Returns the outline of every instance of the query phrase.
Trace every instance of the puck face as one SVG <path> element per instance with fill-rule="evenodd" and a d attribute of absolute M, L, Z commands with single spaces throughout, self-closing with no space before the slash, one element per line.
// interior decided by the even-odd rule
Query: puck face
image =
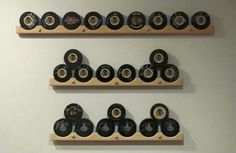
<path fill-rule="evenodd" d="M 164 68 L 162 68 L 160 74 L 161 72 L 161 77 L 164 81 L 168 82 L 172 82 L 176 81 L 179 77 L 179 71 L 178 69 L 175 65 L 169 64 L 166 65 L 162 67 Z"/>
<path fill-rule="evenodd" d="M 132 120 L 127 118 L 127 119 L 122 120 L 118 125 L 118 131 L 121 135 L 125 137 L 129 137 L 135 134 L 136 132 L 136 123 Z"/>
<path fill-rule="evenodd" d="M 187 27 L 189 23 L 189 20 L 188 15 L 183 12 L 176 12 L 171 16 L 170 21 L 170 23 L 175 29 L 180 30 L 181 30 Z"/>
<path fill-rule="evenodd" d="M 179 129 L 180 129 L 179 125 L 177 121 L 171 118 L 168 118 L 168 119 L 164 121 L 161 125 L 161 130 L 163 134 L 169 137 L 171 137 L 175 136 L 179 133 Z"/>
<path fill-rule="evenodd" d="M 121 28 L 124 24 L 124 18 L 122 14 L 118 12 L 112 12 L 110 13 L 109 13 L 106 19 L 106 23 L 107 27 L 108 27 L 113 30 L 116 30 Z"/>
<path fill-rule="evenodd" d="M 132 29 L 137 30 L 141 29 L 145 26 L 146 22 L 145 16 L 140 12 L 132 12 L 128 17 L 127 22 L 128 26 Z"/>
<path fill-rule="evenodd" d="M 61 136 L 59 137 L 64 137 L 69 135 L 72 131 L 72 124 L 69 120 L 65 119 L 60 119 L 56 121 L 53 128 L 56 135 Z"/>
<path fill-rule="evenodd" d="M 76 121 L 75 127 L 75 131 L 79 136 L 86 137 L 90 135 L 91 135 L 92 131 L 93 133 L 94 126 L 92 122 L 88 119 L 83 119 L 79 120 L 77 123 Z"/>
<path fill-rule="evenodd" d="M 74 69 L 81 64 L 83 60 L 83 56 L 82 56 L 81 52 L 75 49 L 71 49 L 67 51 L 64 56 L 64 61 L 66 64 L 67 65 L 73 69 Z"/>
<path fill-rule="evenodd" d="M 150 111 L 150 114 L 153 119 L 159 122 L 161 122 L 165 120 L 169 117 L 169 112 L 168 108 L 163 104 L 160 103 L 153 105 Z"/>
<path fill-rule="evenodd" d="M 168 62 L 168 55 L 164 50 L 160 49 L 157 49 L 155 50 L 151 53 L 149 58 L 150 62 L 154 67 L 159 68 L 167 64 Z"/>
<path fill-rule="evenodd" d="M 147 137 L 151 137 L 155 135 L 158 131 L 158 126 L 156 122 L 152 119 L 148 118 L 149 119 L 145 119 L 140 123 L 139 130 L 141 134 Z"/>
<path fill-rule="evenodd" d="M 104 65 L 99 66 L 96 72 L 96 76 L 99 81 L 103 82 L 107 82 L 111 81 L 114 77 L 114 70 L 111 66 L 107 64 L 102 64 Z"/>
<path fill-rule="evenodd" d="M 210 21 L 210 17 L 206 12 L 200 11 L 198 12 L 196 12 L 193 16 L 191 20 L 192 25 L 196 28 L 202 30 L 202 29 L 206 29 L 210 24 L 211 20 Z"/>
<path fill-rule="evenodd" d="M 32 12 L 25 12 L 21 15 L 20 20 L 20 24 L 23 29 L 29 30 L 33 29 L 37 26 L 39 25 L 40 21 L 39 17 L 35 14 Z"/>
<path fill-rule="evenodd" d="M 64 64 L 59 64 L 61 65 L 56 66 L 53 72 L 54 78 L 56 81 L 61 82 L 65 82 L 69 80 L 72 76 L 72 71 L 68 66 Z"/>
<path fill-rule="evenodd" d="M 154 81 L 157 77 L 157 71 L 154 66 L 150 64 L 145 64 L 147 65 L 144 65 L 140 68 L 139 73 L 139 75 L 140 79 L 144 81 L 145 82 L 150 82 Z"/>
<path fill-rule="evenodd" d="M 136 72 L 135 68 L 131 65 L 127 64 L 123 65 L 118 69 L 118 74 L 117 74 L 119 79 L 124 82 L 130 82 L 134 80 L 136 76 Z"/>
<path fill-rule="evenodd" d="M 114 123 L 110 120 L 108 119 L 102 119 L 98 122 L 96 130 L 99 135 L 103 137 L 108 137 L 112 135 L 114 133 L 115 127 Z"/>
<path fill-rule="evenodd" d="M 80 15 L 79 15 L 75 12 L 67 12 L 63 17 L 62 21 L 63 25 L 66 29 L 73 30 L 78 28 L 81 24 L 81 19 Z"/>
<path fill-rule="evenodd" d="M 118 103 L 114 104 L 113 104 L 108 108 L 107 115 L 110 120 L 114 122 L 118 122 L 124 119 L 125 119 L 126 112 L 124 107 L 120 104 L 116 104 Z"/>
<path fill-rule="evenodd" d="M 81 106 L 77 104 L 73 103 L 71 104 L 70 104 L 67 106 L 66 107 L 64 110 L 64 114 L 65 118 L 71 121 L 71 122 L 75 122 L 81 119 L 83 114 L 83 111 Z"/>
<path fill-rule="evenodd" d="M 76 69 L 74 73 L 74 76 L 78 81 L 83 82 L 88 82 L 93 76 L 93 71 L 92 69 L 89 65 L 83 64 L 81 66 L 80 64 L 77 68 L 76 66 Z"/>
<path fill-rule="evenodd" d="M 41 21 L 42 21 L 42 25 L 45 29 L 50 30 L 52 30 L 56 28 L 60 25 L 60 18 L 56 13 L 52 12 L 47 12 L 42 16 Z"/>
<path fill-rule="evenodd" d="M 102 17 L 99 13 L 95 12 L 90 12 L 85 16 L 84 20 L 84 24 L 88 29 L 93 30 L 99 29 L 101 27 L 103 20 L 102 22 Z"/>
<path fill-rule="evenodd" d="M 167 18 L 165 14 L 161 12 L 155 12 L 151 14 L 149 18 L 149 24 L 153 29 L 160 30 L 164 28 L 165 26 L 166 28 L 167 22 Z"/>

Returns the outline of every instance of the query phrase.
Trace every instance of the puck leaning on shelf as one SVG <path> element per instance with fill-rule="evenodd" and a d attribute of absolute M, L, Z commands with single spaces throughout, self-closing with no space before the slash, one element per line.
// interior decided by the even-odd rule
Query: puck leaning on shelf
<path fill-rule="evenodd" d="M 38 16 L 32 12 L 25 12 L 20 16 L 20 20 L 19 21 L 22 28 L 28 30 L 34 29 L 36 26 L 40 24 L 40 20 Z"/>
<path fill-rule="evenodd" d="M 149 24 L 153 29 L 160 30 L 164 28 L 165 26 L 166 28 L 167 22 L 167 18 L 165 14 L 161 12 L 155 12 L 151 14 L 149 18 Z"/>
<path fill-rule="evenodd" d="M 92 122 L 88 119 L 84 119 L 86 118 L 80 120 L 75 123 L 75 127 L 74 131 L 80 136 L 82 137 L 86 137 L 90 135 L 91 135 L 92 131 L 93 133 L 94 126 Z"/>
<path fill-rule="evenodd" d="M 107 137 L 111 136 L 114 132 L 115 130 L 115 126 L 113 122 L 109 119 L 105 118 L 106 119 L 101 119 L 97 124 L 96 130 L 99 135 L 103 137 Z"/>
<path fill-rule="evenodd" d="M 67 105 L 65 109 L 64 110 L 64 114 L 65 118 L 71 121 L 71 122 L 75 122 L 81 119 L 83 114 L 83 110 L 81 106 L 75 103 L 70 103 L 72 104 Z"/>
<path fill-rule="evenodd" d="M 107 64 L 104 64 L 102 65 L 97 68 L 96 75 L 97 79 L 102 82 L 107 82 L 111 81 L 114 77 L 114 70 L 112 66 L 111 68 L 111 66 Z"/>
<path fill-rule="evenodd" d="M 56 13 L 52 12 L 46 12 L 42 17 L 41 19 L 42 25 L 45 29 L 50 30 L 52 30 L 56 28 L 60 25 L 60 18 Z"/>
<path fill-rule="evenodd" d="M 81 24 L 81 19 L 80 15 L 79 15 L 75 12 L 67 12 L 63 17 L 62 22 L 63 26 L 67 29 L 72 30 L 77 29 Z"/>
<path fill-rule="evenodd" d="M 171 118 L 168 118 L 168 119 L 164 121 L 161 125 L 161 132 L 166 136 L 171 137 L 175 136 L 179 133 L 179 129 L 180 129 L 179 125 L 177 121 Z"/>
<path fill-rule="evenodd" d="M 185 28 L 189 25 L 189 19 L 187 14 L 183 12 L 179 11 L 180 12 L 176 12 L 171 16 L 170 21 L 170 23 L 175 29 L 180 30 L 184 29 Z"/>
<path fill-rule="evenodd" d="M 146 64 L 142 66 L 139 71 L 139 76 L 142 81 L 146 82 L 150 82 L 154 81 L 157 77 L 157 71 L 155 67 L 153 65 L 149 64 Z"/>
<path fill-rule="evenodd" d="M 110 120 L 116 123 L 124 119 L 125 119 L 126 112 L 125 109 L 121 104 L 116 103 L 114 104 L 113 104 L 108 108 L 107 115 Z"/>
<path fill-rule="evenodd" d="M 210 21 L 210 17 L 206 12 L 200 11 L 198 12 L 197 12 L 192 16 L 191 21 L 192 25 L 196 28 L 202 30 L 202 29 L 206 29 L 210 24 L 211 20 Z"/>
<path fill-rule="evenodd" d="M 121 81 L 126 82 L 130 82 L 134 80 L 136 76 L 136 72 L 135 68 L 131 65 L 127 64 L 122 65 L 119 69 L 118 68 L 117 76 Z"/>
<path fill-rule="evenodd" d="M 71 49 L 67 51 L 64 56 L 64 60 L 65 64 L 72 68 L 73 69 L 74 69 L 81 64 L 83 60 L 83 56 L 82 56 L 81 52 L 75 49 Z"/>
<path fill-rule="evenodd" d="M 93 76 L 93 72 L 92 68 L 88 65 L 84 64 L 77 66 L 74 73 L 74 77 L 77 78 L 75 79 L 81 82 L 88 82 Z"/>
<path fill-rule="evenodd" d="M 176 81 L 179 77 L 179 71 L 177 67 L 175 65 L 171 64 L 167 64 L 163 66 L 160 73 L 162 79 L 167 82 L 172 82 Z"/>
<path fill-rule="evenodd" d="M 139 130 L 141 134 L 147 137 L 151 137 L 155 135 L 158 131 L 158 126 L 156 122 L 152 119 L 150 118 L 146 118 L 148 119 L 145 119 L 140 123 Z"/>
<path fill-rule="evenodd" d="M 167 64 L 168 62 L 168 55 L 164 50 L 160 49 L 157 49 L 155 50 L 151 53 L 149 58 L 150 62 L 154 67 L 159 68 Z"/>
<path fill-rule="evenodd" d="M 146 22 L 145 16 L 140 12 L 132 12 L 128 17 L 127 22 L 128 26 L 132 29 L 137 30 L 141 29 L 145 26 Z"/>
<path fill-rule="evenodd" d="M 113 30 L 116 30 L 121 28 L 124 24 L 124 19 L 123 15 L 119 12 L 114 11 L 114 12 L 109 13 L 106 18 L 106 23 L 107 27 Z"/>
<path fill-rule="evenodd" d="M 61 82 L 65 82 L 69 80 L 72 76 L 72 69 L 66 65 L 65 64 L 61 64 L 57 66 L 56 66 L 53 72 L 54 78 L 56 81 Z"/>
<path fill-rule="evenodd" d="M 95 30 L 100 28 L 103 22 L 102 17 L 99 13 L 95 12 L 90 12 L 85 16 L 84 20 L 84 24 L 87 28 L 91 30 Z"/>
<path fill-rule="evenodd" d="M 136 132 L 136 123 L 131 119 L 127 118 L 125 119 L 120 122 L 119 121 L 118 127 L 118 131 L 121 135 L 125 137 L 129 137 L 135 134 Z"/>
<path fill-rule="evenodd" d="M 56 135 L 61 136 L 59 137 L 64 137 L 69 135 L 72 131 L 72 124 L 69 120 L 62 118 L 64 119 L 60 119 L 56 121 L 53 128 Z"/>
<path fill-rule="evenodd" d="M 151 118 L 157 121 L 157 122 L 161 122 L 165 120 L 169 117 L 169 111 L 167 107 L 163 104 L 159 103 L 156 104 L 151 107 L 150 114 Z"/>

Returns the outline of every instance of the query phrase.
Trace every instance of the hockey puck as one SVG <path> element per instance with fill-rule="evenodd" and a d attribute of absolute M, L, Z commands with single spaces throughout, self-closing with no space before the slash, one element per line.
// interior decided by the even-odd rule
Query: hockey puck
<path fill-rule="evenodd" d="M 151 137 L 155 135 L 158 131 L 158 126 L 157 124 L 153 119 L 149 118 L 147 119 L 145 119 L 140 123 L 139 130 L 141 134 L 147 137 Z"/>
<path fill-rule="evenodd" d="M 134 80 L 136 76 L 136 72 L 135 68 L 131 65 L 127 64 L 125 64 L 121 66 L 118 70 L 117 75 L 120 80 L 124 82 L 130 82 Z"/>
<path fill-rule="evenodd" d="M 96 75 L 97 79 L 102 82 L 107 82 L 111 81 L 114 77 L 114 70 L 112 66 L 111 68 L 111 66 L 107 64 L 104 64 L 102 65 L 97 68 Z"/>
<path fill-rule="evenodd" d="M 65 64 L 72 68 L 73 69 L 74 69 L 81 64 L 83 60 L 83 56 L 82 56 L 81 52 L 75 49 L 71 49 L 67 51 L 64 56 L 64 60 Z"/>
<path fill-rule="evenodd" d="M 74 131 L 80 136 L 82 137 L 86 137 L 90 135 L 91 135 L 92 131 L 93 133 L 94 126 L 92 122 L 88 119 L 84 119 L 86 118 L 82 119 L 76 122 Z"/>
<path fill-rule="evenodd" d="M 80 15 L 79 15 L 75 12 L 67 12 L 63 17 L 62 22 L 63 26 L 67 29 L 72 30 L 77 29 L 81 24 L 81 19 Z"/>
<path fill-rule="evenodd" d="M 121 135 L 125 137 L 129 137 L 135 134 L 136 132 L 136 123 L 131 119 L 125 118 L 127 119 L 125 119 L 120 122 L 119 121 L 118 127 L 118 131 L 120 134 Z"/>
<path fill-rule="evenodd" d="M 50 30 L 52 30 L 56 28 L 60 25 L 60 18 L 56 13 L 52 12 L 46 12 L 42 17 L 41 19 L 42 25 L 45 29 Z"/>
<path fill-rule="evenodd" d="M 163 104 L 159 103 L 156 104 L 151 107 L 150 114 L 152 118 L 153 119 L 157 121 L 157 122 L 161 122 L 165 120 L 169 117 L 169 111 L 167 107 Z"/>
<path fill-rule="evenodd" d="M 175 29 L 180 30 L 184 29 L 185 28 L 189 25 L 189 19 L 187 14 L 183 12 L 179 11 L 180 12 L 176 12 L 171 16 L 170 21 L 170 23 Z"/>
<path fill-rule="evenodd" d="M 164 121 L 161 125 L 161 132 L 166 136 L 171 137 L 175 136 L 179 133 L 180 127 L 177 121 L 171 118 L 168 118 L 168 119 Z"/>
<path fill-rule="evenodd" d="M 168 54 L 163 50 L 161 49 L 157 49 L 155 50 L 151 53 L 149 58 L 150 62 L 154 67 L 159 68 L 160 68 L 168 63 Z"/>
<path fill-rule="evenodd" d="M 132 29 L 137 30 L 141 29 L 145 26 L 146 22 L 145 16 L 140 12 L 132 12 L 128 17 L 127 22 L 128 26 Z"/>
<path fill-rule="evenodd" d="M 74 73 L 74 77 L 77 78 L 75 79 L 81 82 L 88 82 L 93 76 L 93 72 L 92 68 L 88 65 L 84 64 L 77 66 Z"/>
<path fill-rule="evenodd" d="M 32 12 L 24 12 L 20 17 L 20 21 L 19 19 L 20 24 L 23 29 L 29 30 L 33 29 L 40 24 L 40 20 L 38 16 Z"/>
<path fill-rule="evenodd" d="M 206 29 L 210 24 L 211 20 L 210 21 L 210 17 L 206 12 L 200 11 L 198 12 L 197 12 L 192 16 L 191 21 L 192 25 L 196 28 L 202 30 L 202 29 Z"/>
<path fill-rule="evenodd" d="M 162 79 L 167 82 L 172 82 L 176 81 L 179 77 L 179 72 L 178 68 L 174 65 L 170 64 L 167 64 L 163 66 L 160 73 Z"/>
<path fill-rule="evenodd" d="M 111 136 L 114 132 L 115 131 L 115 127 L 114 123 L 110 120 L 106 118 L 104 119 L 102 119 L 98 122 L 96 130 L 99 135 L 103 137 L 107 137 Z"/>
<path fill-rule="evenodd" d="M 61 136 L 59 137 L 64 137 L 69 135 L 72 131 L 72 124 L 69 120 L 65 119 L 60 119 L 56 121 L 53 128 L 56 135 Z"/>
<path fill-rule="evenodd" d="M 116 30 L 121 28 L 124 24 L 124 19 L 123 15 L 119 12 L 114 11 L 114 12 L 109 13 L 106 18 L 106 23 L 107 27 L 108 27 L 113 30 Z"/>
<path fill-rule="evenodd" d="M 72 103 L 67 106 L 66 107 L 64 110 L 64 114 L 65 118 L 69 120 L 74 123 L 75 122 L 81 119 L 83 114 L 83 110 L 81 106 L 75 103 Z"/>
<path fill-rule="evenodd" d="M 87 28 L 91 30 L 95 30 L 100 28 L 103 22 L 102 17 L 99 13 L 95 12 L 90 12 L 85 16 L 84 20 L 84 24 Z"/>
<path fill-rule="evenodd" d="M 150 82 L 154 81 L 157 77 L 157 71 L 154 66 L 150 64 L 145 64 L 147 65 L 143 65 L 140 69 L 139 72 L 139 76 L 142 81 L 146 82 Z"/>
<path fill-rule="evenodd" d="M 53 72 L 54 78 L 56 81 L 61 82 L 65 82 L 69 80 L 72 76 L 72 69 L 66 65 L 65 64 L 61 64 L 57 66 L 56 66 Z"/>
<path fill-rule="evenodd" d="M 124 107 L 120 104 L 116 104 L 118 103 L 114 104 L 113 104 L 108 108 L 107 115 L 110 120 L 116 123 L 124 119 L 125 119 L 126 112 Z"/>
<path fill-rule="evenodd" d="M 167 19 L 166 15 L 162 12 L 155 12 L 151 14 L 149 18 L 149 24 L 152 28 L 156 30 L 160 30 L 166 27 L 167 23 Z"/>

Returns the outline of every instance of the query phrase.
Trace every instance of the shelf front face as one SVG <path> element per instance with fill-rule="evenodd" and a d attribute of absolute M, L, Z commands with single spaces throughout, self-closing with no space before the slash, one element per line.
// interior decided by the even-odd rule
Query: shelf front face
<path fill-rule="evenodd" d="M 142 135 L 142 134 L 138 132 L 133 135 L 134 136 L 129 137 L 125 137 L 119 134 L 120 133 L 115 133 L 112 135 L 108 137 L 102 137 L 95 132 L 90 135 L 91 136 L 86 137 L 82 137 L 76 134 L 77 133 L 72 133 L 69 135 L 65 137 L 62 137 L 58 136 L 54 133 L 50 134 L 50 140 L 52 141 L 71 142 L 106 142 L 115 143 L 117 142 L 134 143 L 142 142 L 142 144 L 147 144 L 151 143 L 158 144 L 183 144 L 184 139 L 184 135 L 183 132 L 178 133 L 176 136 L 172 137 L 168 137 L 162 134 L 163 133 L 158 133 L 155 135 L 151 137 L 146 137 Z"/>
<path fill-rule="evenodd" d="M 152 29 L 149 25 L 143 26 L 145 27 L 139 30 L 134 30 L 125 25 L 121 28 L 117 30 L 112 30 L 107 27 L 108 26 L 102 25 L 99 29 L 95 30 L 92 30 L 88 29 L 83 25 L 79 26 L 77 29 L 73 30 L 68 30 L 61 25 L 56 28 L 57 29 L 52 30 L 48 30 L 43 28 L 42 26 L 38 26 L 35 28 L 31 30 L 26 30 L 19 26 L 16 27 L 16 32 L 17 34 L 26 35 L 58 35 L 108 35 L 210 35 L 214 34 L 214 28 L 213 26 L 209 26 L 209 27 L 203 30 L 199 30 L 195 28 L 191 25 L 182 30 L 177 30 L 172 27 L 173 26 L 167 25 L 164 29 L 160 30 L 158 30 Z"/>
<path fill-rule="evenodd" d="M 183 84 L 183 78 L 180 78 L 174 82 L 167 82 L 160 78 L 158 78 L 152 82 L 145 82 L 140 79 L 141 78 L 136 78 L 131 82 L 128 83 L 120 81 L 118 78 L 115 78 L 109 82 L 105 83 L 104 82 L 100 82 L 97 78 L 92 78 L 90 81 L 86 82 L 80 82 L 75 79 L 76 78 L 72 78 L 68 81 L 63 83 L 61 82 L 59 82 L 54 79 L 50 79 L 49 81 L 49 85 L 55 87 L 76 87 L 80 88 L 85 87 L 102 87 L 119 88 L 182 88 Z"/>

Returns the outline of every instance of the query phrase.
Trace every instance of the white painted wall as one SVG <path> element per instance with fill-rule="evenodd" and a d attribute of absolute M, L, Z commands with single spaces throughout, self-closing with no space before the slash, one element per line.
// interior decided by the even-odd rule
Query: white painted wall
<path fill-rule="evenodd" d="M 0 11 L 1 22 L 0 27 L 1 50 L 0 59 L 1 70 L 0 89 L 0 153 L 49 153 L 57 152 L 68 153 L 72 152 L 91 153 L 113 153 L 117 152 L 130 153 L 163 153 L 186 152 L 191 153 L 195 152 L 200 153 L 204 152 L 211 153 L 235 152 L 236 124 L 235 118 L 236 98 L 236 73 L 235 69 L 236 63 L 236 53 L 235 49 L 236 39 L 235 0 L 181 0 L 148 0 L 144 1 L 140 0 L 102 0 L 98 1 L 92 0 L 69 0 L 65 1 L 53 0 L 48 1 L 44 0 L 37 1 L 29 0 L 1 0 Z M 160 10 L 168 14 L 181 10 L 191 15 L 198 10 L 204 10 L 211 14 L 216 30 L 215 36 L 197 37 L 187 36 L 179 37 L 175 36 L 143 37 L 80 37 L 36 38 L 32 37 L 20 38 L 15 32 L 15 27 L 18 23 L 19 16 L 26 10 L 32 10 L 40 16 L 48 10 L 56 11 L 61 16 L 71 9 L 84 16 L 88 11 L 95 10 L 105 15 L 113 10 L 117 10 L 127 15 L 132 11 L 139 10 L 147 15 L 156 10 Z M 155 103 L 162 102 L 170 108 L 172 117 L 176 118 L 181 125 L 181 129 L 185 134 L 185 144 L 181 146 L 108 146 L 55 145 L 49 141 L 49 134 L 55 121 L 62 116 L 63 108 L 71 102 L 77 102 L 82 106 L 92 121 L 96 124 L 98 120 L 106 116 L 107 107 L 114 102 L 118 102 L 124 105 L 133 119 L 138 123 L 144 118 L 149 116 L 150 107 Z M 63 90 L 57 91 L 48 86 L 48 81 L 56 64 L 63 63 L 63 54 L 70 48 L 79 49 L 89 60 L 90 65 L 95 69 L 101 64 L 108 63 L 117 68 L 122 64 L 129 63 L 138 68 L 143 64 L 148 62 L 148 58 L 151 51 L 157 48 L 164 48 L 169 54 L 171 63 L 175 64 L 181 69 L 181 75 L 184 79 L 184 90 Z"/>

